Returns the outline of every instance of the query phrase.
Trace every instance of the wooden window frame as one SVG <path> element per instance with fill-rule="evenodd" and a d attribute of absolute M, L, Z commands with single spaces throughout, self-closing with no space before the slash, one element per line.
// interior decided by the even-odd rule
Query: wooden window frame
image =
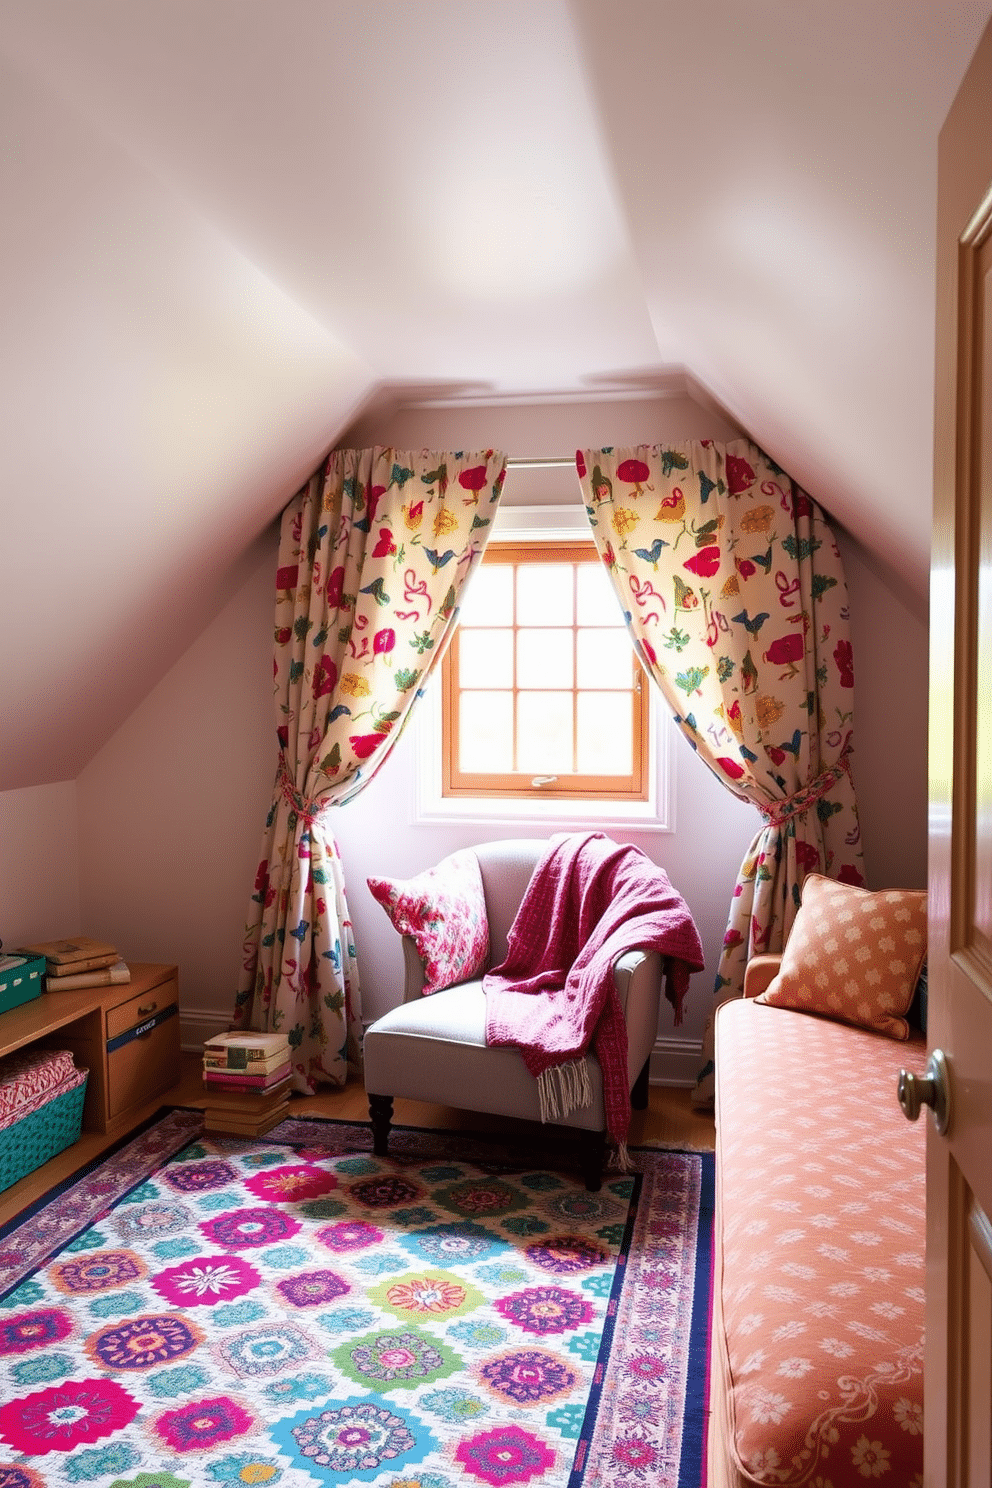
<path fill-rule="evenodd" d="M 615 690 L 619 706 L 624 696 L 629 696 L 631 713 L 632 768 L 629 776 L 559 772 L 550 783 L 538 785 L 531 771 L 501 773 L 464 772 L 457 768 L 460 708 L 459 661 L 459 628 L 457 624 L 441 664 L 441 794 L 447 800 L 488 799 L 626 802 L 647 802 L 651 797 L 651 769 L 649 683 L 630 645 L 631 685 L 628 695 L 622 687 Z M 514 564 L 601 563 L 595 544 L 591 540 L 573 539 L 516 542 L 494 539 L 489 543 L 483 560 Z M 575 700 L 583 690 L 573 674 L 573 722 L 577 716 Z M 518 690 L 515 676 L 512 688 L 497 690 L 513 692 L 515 720 Z M 572 618 L 573 634 L 579 629 Z M 515 614 L 512 629 L 517 629 Z"/>

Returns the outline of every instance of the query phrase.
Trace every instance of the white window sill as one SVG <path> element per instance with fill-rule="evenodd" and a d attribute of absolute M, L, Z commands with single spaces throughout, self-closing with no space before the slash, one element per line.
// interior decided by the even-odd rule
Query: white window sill
<path fill-rule="evenodd" d="M 670 730 L 658 727 L 656 701 L 651 696 L 649 749 L 652 766 L 648 801 L 511 798 L 504 797 L 446 798 L 442 795 L 440 686 L 431 685 L 412 721 L 416 742 L 416 794 L 413 819 L 415 824 L 464 822 L 547 825 L 577 827 L 627 824 L 641 832 L 674 832 L 674 759 L 669 746 Z"/>

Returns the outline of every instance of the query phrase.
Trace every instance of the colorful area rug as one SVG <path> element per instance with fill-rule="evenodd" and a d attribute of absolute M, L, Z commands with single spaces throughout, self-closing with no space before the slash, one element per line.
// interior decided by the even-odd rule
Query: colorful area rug
<path fill-rule="evenodd" d="M 291 1119 L 259 1141 L 203 1136 L 200 1113 L 175 1109 L 0 1235 L 0 1488 L 214 1488 L 372 1484 L 385 1488 L 693 1488 L 704 1483 L 713 1159 L 711 1155 L 639 1149 L 635 1175 L 608 1175 L 600 1193 L 588 1193 L 560 1151 L 514 1150 L 488 1138 L 400 1128 L 393 1131 L 389 1159 L 373 1157 L 368 1127 L 343 1122 Z"/>

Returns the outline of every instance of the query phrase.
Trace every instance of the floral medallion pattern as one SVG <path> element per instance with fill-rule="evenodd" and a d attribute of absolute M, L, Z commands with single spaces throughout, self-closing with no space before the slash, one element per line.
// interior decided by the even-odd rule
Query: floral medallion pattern
<path fill-rule="evenodd" d="M 528 1349 L 495 1355 L 480 1366 L 479 1375 L 484 1386 L 498 1397 L 518 1406 L 543 1404 L 567 1395 L 572 1391 L 576 1381 L 576 1371 L 565 1361 L 557 1356 L 542 1350 Z"/>
<path fill-rule="evenodd" d="M 96 1293 L 120 1287 L 129 1282 L 141 1280 L 147 1273 L 147 1266 L 133 1251 L 98 1251 L 62 1263 L 53 1269 L 52 1282 L 57 1289 L 67 1294 Z"/>
<path fill-rule="evenodd" d="M 253 1416 L 237 1401 L 223 1396 L 195 1401 L 179 1409 L 161 1413 L 154 1422 L 154 1431 L 162 1443 L 179 1453 L 212 1451 L 220 1444 L 245 1434 L 253 1426 Z"/>
<path fill-rule="evenodd" d="M 355 1481 L 374 1482 L 385 1468 L 411 1481 L 403 1470 L 420 1461 L 437 1442 L 415 1414 L 406 1410 L 384 1406 L 380 1401 L 348 1399 L 338 1405 L 315 1412 L 304 1412 L 279 1424 L 272 1434 L 296 1461 L 320 1469 L 320 1480 L 344 1484 Z"/>
<path fill-rule="evenodd" d="M 394 1331 L 388 1330 L 367 1335 L 346 1343 L 334 1351 L 332 1357 L 344 1375 L 367 1387 L 382 1392 L 424 1384 L 453 1374 L 462 1366 L 460 1357 L 425 1330 L 410 1327 Z"/>
<path fill-rule="evenodd" d="M 201 1136 L 183 1153 L 151 1159 L 145 1177 L 119 1188 L 108 1212 L 103 1182 L 82 1179 L 63 1248 L 24 1272 L 0 1302 L 0 1488 L 242 1488 L 369 1484 L 377 1488 L 568 1487 L 575 1461 L 584 1462 L 584 1488 L 646 1488 L 648 1468 L 664 1484 L 686 1390 L 690 1302 L 676 1277 L 693 1269 L 700 1159 L 644 1155 L 642 1177 L 608 1176 L 601 1193 L 588 1196 L 577 1175 L 474 1160 L 470 1141 L 418 1133 L 424 1155 L 380 1160 L 369 1154 L 366 1129 L 290 1121 L 260 1144 Z M 598 1422 L 588 1403 L 602 1389 L 611 1406 Z M 640 1237 L 641 1253 L 621 1251 L 628 1229 Z"/>
<path fill-rule="evenodd" d="M 81 1443 L 94 1442 L 128 1425 L 138 1413 L 140 1403 L 127 1391 L 114 1381 L 92 1380 L 71 1381 L 6 1404 L 0 1408 L 0 1438 L 27 1455 L 40 1455 L 52 1452 L 68 1452 Z"/>
<path fill-rule="evenodd" d="M 496 1488 L 529 1482 L 533 1477 L 542 1475 L 554 1465 L 555 1453 L 538 1437 L 514 1424 L 489 1430 L 462 1442 L 455 1455 L 468 1474 Z"/>
<path fill-rule="evenodd" d="M 245 1209 L 221 1214 L 209 1220 L 201 1222 L 200 1227 L 207 1239 L 222 1247 L 233 1249 L 266 1247 L 297 1234 L 301 1227 L 299 1221 L 276 1209 Z"/>
<path fill-rule="evenodd" d="M 177 1306 L 213 1305 L 243 1295 L 257 1287 L 262 1278 L 256 1267 L 238 1256 L 199 1255 L 158 1273 L 152 1280 L 152 1286 L 167 1301 Z"/>
<path fill-rule="evenodd" d="M 263 1171 L 246 1180 L 246 1187 L 257 1197 L 275 1203 L 316 1199 L 332 1191 L 337 1185 L 337 1176 L 311 1164 L 283 1166 Z"/>
<path fill-rule="evenodd" d="M 72 1318 L 67 1312 L 56 1309 L 42 1309 L 25 1313 L 0 1321 L 0 1355 L 18 1354 L 41 1348 L 47 1348 L 68 1338 L 73 1330 Z"/>
<path fill-rule="evenodd" d="M 174 1171 L 168 1169 L 166 1179 L 169 1186 L 180 1192 L 187 1193 L 203 1192 L 223 1187 L 236 1176 L 236 1170 L 225 1160 L 178 1164 Z"/>
<path fill-rule="evenodd" d="M 86 1340 L 86 1352 L 93 1362 L 114 1371 L 146 1370 L 165 1364 L 192 1352 L 203 1341 L 204 1333 L 180 1315 L 174 1314 L 140 1316 L 98 1331 Z"/>

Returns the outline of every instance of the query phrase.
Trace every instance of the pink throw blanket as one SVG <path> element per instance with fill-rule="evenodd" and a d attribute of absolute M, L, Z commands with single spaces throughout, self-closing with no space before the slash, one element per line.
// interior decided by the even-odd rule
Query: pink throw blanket
<path fill-rule="evenodd" d="M 600 833 L 555 836 L 534 871 L 509 934 L 507 959 L 483 978 L 487 1002 L 487 1044 L 518 1047 L 530 1073 L 537 1079 L 583 1057 L 592 1045 L 602 1069 L 607 1130 L 611 1139 L 622 1148 L 630 1119 L 626 1023 L 615 988 L 613 966 L 617 957 L 634 948 L 657 950 L 665 957 L 666 994 L 678 1025 L 691 972 L 703 969 L 701 942 L 690 911 L 665 874 L 638 847 L 617 845 Z M 587 1079 L 571 1080 L 574 1093 L 559 1114 L 591 1100 Z"/>

